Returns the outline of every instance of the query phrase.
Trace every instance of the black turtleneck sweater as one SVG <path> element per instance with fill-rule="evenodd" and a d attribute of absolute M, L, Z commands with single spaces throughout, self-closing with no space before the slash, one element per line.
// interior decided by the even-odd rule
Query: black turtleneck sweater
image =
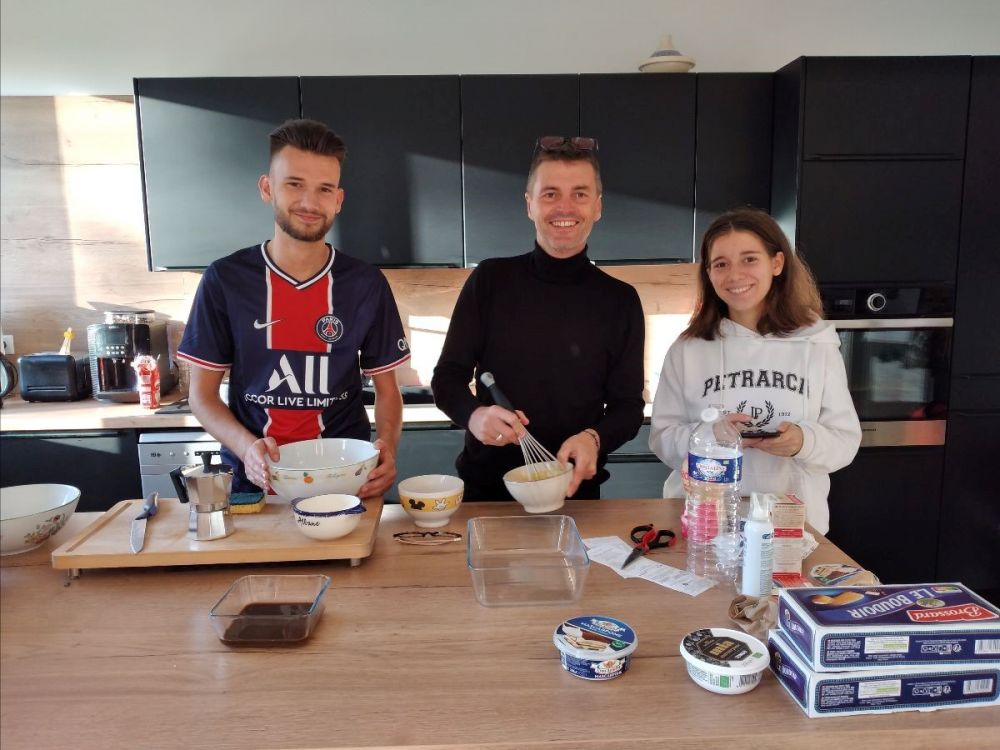
<path fill-rule="evenodd" d="M 473 395 L 468 384 L 482 371 L 492 372 L 501 391 L 529 418 L 529 432 L 555 454 L 565 439 L 587 428 L 594 428 L 601 437 L 599 468 L 606 462 L 607 454 L 635 436 L 643 418 L 644 319 L 638 295 L 633 286 L 613 278 L 591 264 L 585 251 L 568 259 L 553 259 L 536 244 L 532 252 L 517 257 L 486 259 L 471 274 L 459 296 L 432 383 L 435 402 L 457 425 L 467 428 L 470 415 L 479 406 L 493 404 L 487 388 L 479 386 Z M 518 445 L 486 446 L 467 431 L 464 450 L 455 464 L 465 482 L 497 492 L 497 499 L 509 497 L 502 485 L 502 474 L 524 462 Z"/>

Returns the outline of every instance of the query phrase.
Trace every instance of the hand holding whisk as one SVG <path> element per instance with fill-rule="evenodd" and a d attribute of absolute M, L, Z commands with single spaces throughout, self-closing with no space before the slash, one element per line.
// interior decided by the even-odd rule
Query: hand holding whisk
<path fill-rule="evenodd" d="M 524 428 L 518 439 L 524 460 L 530 476 L 534 480 L 542 479 L 552 475 L 553 471 L 559 472 L 564 468 L 553 454 Z M 496 384 L 494 377 L 491 372 L 482 372 L 479 379 L 488 389 L 497 405 L 513 412 L 517 411 Z"/>

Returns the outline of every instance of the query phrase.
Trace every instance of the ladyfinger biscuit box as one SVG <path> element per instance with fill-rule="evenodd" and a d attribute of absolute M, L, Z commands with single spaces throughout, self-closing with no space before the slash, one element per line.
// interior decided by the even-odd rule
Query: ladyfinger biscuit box
<path fill-rule="evenodd" d="M 980 664 L 1000 665 L 1000 610 L 959 583 L 935 583 L 929 584 L 788 588 L 779 590 L 778 625 L 811 669 L 822 672 L 915 665 Z"/>
<path fill-rule="evenodd" d="M 768 641 L 770 667 L 780 683 L 809 717 L 838 716 L 863 713 L 887 713 L 912 710 L 927 711 L 956 707 L 993 706 L 1000 704 L 1000 666 L 983 664 L 939 665 L 893 667 L 835 672 L 818 672 L 811 670 L 783 631 L 770 631 Z"/>

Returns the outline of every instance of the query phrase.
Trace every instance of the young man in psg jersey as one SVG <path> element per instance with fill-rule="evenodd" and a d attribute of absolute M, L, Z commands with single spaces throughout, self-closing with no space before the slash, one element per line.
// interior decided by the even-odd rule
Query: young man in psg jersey
<path fill-rule="evenodd" d="M 223 459 L 235 467 L 233 492 L 269 490 L 269 461 L 279 461 L 281 444 L 320 437 L 347 437 L 368 440 L 371 428 L 362 400 L 362 374 L 372 377 L 375 389 L 375 425 L 381 458 L 358 493 L 363 497 L 378 497 L 393 485 L 396 475 L 394 458 L 401 431 L 402 401 L 394 370 L 409 359 L 410 353 L 393 295 L 382 272 L 329 246 L 324 240 L 342 206 L 341 169 L 347 151 L 343 141 L 322 122 L 292 119 L 270 133 L 270 168 L 257 184 L 263 201 L 272 204 L 275 220 L 273 237 L 214 262 L 203 274 L 177 355 L 192 363 L 189 400 L 193 412 L 207 431 L 223 443 Z M 219 397 L 219 386 L 229 370 L 229 406 Z"/>
<path fill-rule="evenodd" d="M 529 432 L 562 461 L 575 464 L 566 495 L 578 498 L 599 498 L 608 454 L 636 435 L 643 418 L 644 317 L 636 289 L 596 268 L 587 256 L 587 242 L 593 226 L 601 217 L 602 197 L 596 138 L 546 136 L 538 140 L 527 179 L 526 208 L 536 230 L 535 247 L 525 255 L 484 260 L 469 277 L 459 296 L 432 383 L 436 403 L 455 423 L 467 428 L 464 448 L 455 465 L 465 484 L 465 499 L 496 500 L 510 497 L 501 478 L 506 471 L 525 463 L 517 441 L 530 421 Z M 468 389 L 471 378 L 489 371 L 519 414 L 494 404 L 486 388 L 477 384 L 475 396 Z"/>

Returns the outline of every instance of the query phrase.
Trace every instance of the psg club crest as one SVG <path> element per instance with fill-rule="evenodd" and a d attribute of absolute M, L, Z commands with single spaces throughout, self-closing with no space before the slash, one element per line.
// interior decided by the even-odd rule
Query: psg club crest
<path fill-rule="evenodd" d="M 318 319 L 315 327 L 316 333 L 320 339 L 327 343 L 333 343 L 337 341 L 342 337 L 344 330 L 342 322 L 336 317 L 332 315 L 324 315 Z"/>

